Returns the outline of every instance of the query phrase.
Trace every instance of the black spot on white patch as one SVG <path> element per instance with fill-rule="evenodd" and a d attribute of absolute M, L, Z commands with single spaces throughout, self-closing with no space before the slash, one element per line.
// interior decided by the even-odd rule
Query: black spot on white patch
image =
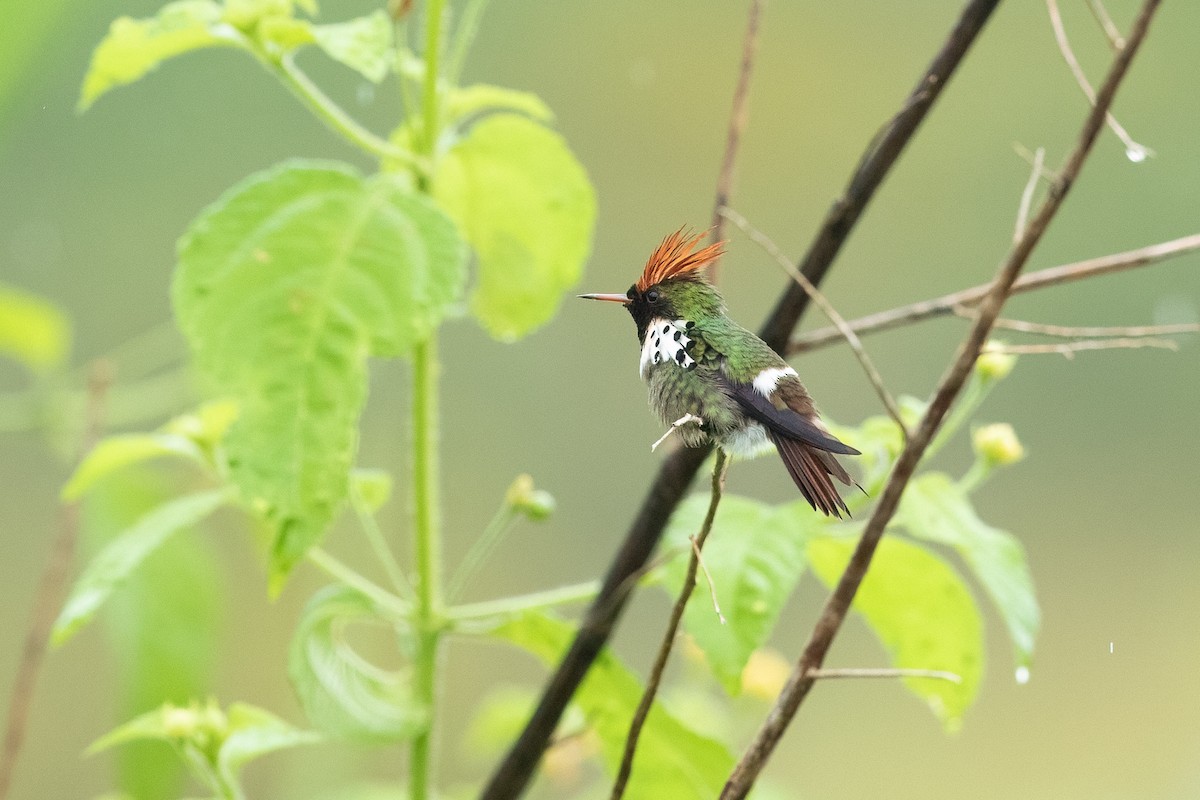
<path fill-rule="evenodd" d="M 667 334 L 670 330 L 670 325 L 668 324 L 664 324 L 662 328 L 662 333 Z"/>
<path fill-rule="evenodd" d="M 679 342 L 683 334 L 681 330 L 676 329 L 673 337 L 676 342 Z"/>

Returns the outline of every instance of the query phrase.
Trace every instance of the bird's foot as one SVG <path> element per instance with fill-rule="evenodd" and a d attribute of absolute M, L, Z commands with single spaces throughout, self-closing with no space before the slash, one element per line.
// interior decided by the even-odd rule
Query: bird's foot
<path fill-rule="evenodd" d="M 669 429 L 655 442 L 650 446 L 653 453 L 671 434 L 684 425 L 690 424 L 703 425 L 704 421 L 701 417 L 694 415 L 689 412 L 684 415 L 672 423 Z"/>

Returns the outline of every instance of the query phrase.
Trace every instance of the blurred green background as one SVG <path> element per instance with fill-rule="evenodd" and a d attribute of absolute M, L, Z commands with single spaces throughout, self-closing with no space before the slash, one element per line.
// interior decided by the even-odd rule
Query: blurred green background
<path fill-rule="evenodd" d="M 1194 798 L 1200 796 L 1200 686 L 1191 673 L 1200 656 L 1200 545 L 1194 513 L 1200 349 L 1186 340 L 1178 354 L 1150 350 L 1025 357 L 988 402 L 979 421 L 1012 421 L 1030 455 L 977 496 L 981 514 L 1026 542 L 1045 619 L 1030 683 L 1016 686 L 1002 626 L 990 619 L 988 677 L 960 735 L 947 737 L 919 703 L 890 682 L 838 682 L 815 691 L 768 771 L 789 796 L 816 798 Z M 189 54 L 78 116 L 74 108 L 91 49 L 118 14 L 149 15 L 156 2 L 43 2 L 6 7 L 0 36 L 0 279 L 56 300 L 73 317 L 78 364 L 166 323 L 175 239 L 198 211 L 232 183 L 287 156 L 333 157 L 371 166 L 311 118 L 248 57 L 223 51 Z M 493 1 L 466 76 L 536 92 L 558 113 L 558 124 L 597 185 L 600 214 L 593 258 L 580 291 L 624 291 L 659 238 L 682 224 L 707 225 L 744 25 L 745 3 Z M 567 300 L 555 322 L 516 346 L 496 344 L 469 321 L 450 324 L 444 336 L 444 479 L 450 560 L 466 551 L 516 472 L 528 471 L 558 498 L 559 511 L 548 524 L 522 527 L 470 593 L 475 600 L 593 578 L 605 567 L 660 459 L 646 447 L 662 432 L 647 412 L 632 327 L 619 311 Z M 1012 146 L 1045 147 L 1056 166 L 1073 140 L 1087 106 L 1057 52 L 1042 2 L 1005 2 L 861 222 L 825 287 L 847 318 L 985 281 L 1006 250 L 1027 168 Z M 960 2 L 775 0 L 766 12 L 734 205 L 794 256 L 799 255 L 872 134 L 894 111 L 945 36 Z M 1030 270 L 1200 232 L 1200 4 L 1167 3 L 1115 106 L 1117 116 L 1157 157 L 1134 165 L 1107 131 Z M 116 663 L 97 625 L 47 660 L 13 798 L 92 798 L 113 784 L 111 760 L 80 753 L 113 723 Z M 283 674 L 287 642 L 299 608 L 320 579 L 305 569 L 277 602 L 266 601 L 262 566 L 246 536 L 218 533 L 226 601 L 212 691 L 225 702 L 242 698 L 303 722 Z M 35 432 L 0 437 L 0 684 L 6 704 L 37 580 L 54 534 L 65 463 Z M 1200 297 L 1200 254 L 1158 266 L 1018 297 L 1008 316 L 1065 324 L 1134 324 L 1195 321 Z M 481 777 L 491 763 L 461 746 L 463 727 L 490 686 L 541 683 L 542 669 L 517 653 L 463 644 L 449 651 L 441 781 L 448 786 Z M 328 745 L 273 757 L 251 771 L 256 798 L 332 797 L 350 779 L 401 775 L 401 751 Z M 893 392 L 927 395 L 965 327 L 961 321 L 939 321 L 866 340 Z M 394 362 L 376 368 L 359 463 L 404 473 L 405 366 Z M 845 347 L 806 355 L 795 364 L 828 416 L 849 423 L 878 412 L 877 401 Z M 772 262 L 735 234 L 722 276 L 732 315 L 755 326 L 786 281 Z M 383 132 L 396 120 L 397 99 L 313 54 L 301 62 L 369 126 Z M 663 594 L 647 590 L 628 610 L 614 645 L 639 670 L 647 665 L 668 608 Z M 1064 16 L 1080 58 L 1097 83 L 1107 63 L 1107 47 L 1082 0 L 1064 0 Z M 791 498 L 794 489 L 772 458 L 734 468 L 731 489 L 767 499 Z M 823 594 L 808 578 L 776 633 L 781 652 L 797 653 Z M 852 621 L 831 652 L 834 666 L 879 665 L 885 657 L 861 624 Z M 326 0 L 327 18 L 349 18 L 374 4 Z M 385 526 L 398 533 L 407 522 L 402 498 L 384 511 Z M 965 439 L 940 457 L 953 470 L 970 461 Z M 1125 29 L 1138 4 L 1112 0 L 1109 10 Z M 330 546 L 354 560 L 358 539 L 334 533 Z M 3 367 L 0 388 L 20 387 L 20 372 Z M 543 780 L 542 797 L 566 793 Z"/>

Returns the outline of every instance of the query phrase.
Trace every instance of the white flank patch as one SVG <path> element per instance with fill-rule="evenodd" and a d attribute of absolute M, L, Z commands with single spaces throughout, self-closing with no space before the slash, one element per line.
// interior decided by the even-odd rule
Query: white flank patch
<path fill-rule="evenodd" d="M 644 380 L 652 366 L 669 362 L 685 369 L 691 369 L 696 363 L 686 349 L 692 340 L 685 334 L 691 323 L 685 320 L 668 321 L 662 318 L 654 318 L 648 326 L 640 357 L 639 372 Z"/>
<path fill-rule="evenodd" d="M 721 443 L 721 447 L 730 455 L 742 459 L 751 459 L 774 449 L 774 445 L 767 437 L 765 429 L 757 423 L 751 423 L 729 434 Z"/>
<path fill-rule="evenodd" d="M 782 368 L 770 368 L 762 370 L 753 380 L 753 386 L 756 391 L 765 397 L 769 398 L 776 388 L 778 384 L 779 379 L 785 376 L 797 376 L 795 370 L 789 366 Z"/>

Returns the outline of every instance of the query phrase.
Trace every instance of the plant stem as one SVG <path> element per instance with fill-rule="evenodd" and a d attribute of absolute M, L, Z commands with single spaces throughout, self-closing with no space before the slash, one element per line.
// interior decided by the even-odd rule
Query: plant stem
<path fill-rule="evenodd" d="M 419 166 L 419 160 L 409 151 L 394 145 L 366 129 L 331 99 L 297 67 L 290 55 L 275 57 L 252 50 L 262 63 L 283 82 L 286 87 L 318 117 L 332 129 L 351 143 L 376 157 L 394 159 L 410 166 Z"/>
<path fill-rule="evenodd" d="M 392 585 L 405 600 L 414 600 L 415 593 L 407 580 L 378 523 L 357 489 L 351 484 L 351 503 L 365 535 L 388 577 Z"/>
<path fill-rule="evenodd" d="M 506 500 L 503 505 L 498 509 L 480 536 L 472 546 L 455 572 L 450 582 L 447 593 L 450 602 L 454 602 L 477 571 L 491 556 L 520 514 Z"/>
<path fill-rule="evenodd" d="M 441 540 L 438 486 L 438 363 L 435 337 L 431 337 L 414 349 L 413 360 L 412 415 L 412 498 L 414 513 L 414 560 L 417 572 L 417 607 L 416 620 L 418 635 L 414 681 L 416 700 L 430 709 L 431 725 L 413 739 L 411 749 L 410 776 L 410 797 L 414 800 L 424 800 L 429 796 L 435 689 L 437 655 L 442 625 L 441 570 Z"/>
<path fill-rule="evenodd" d="M 315 547 L 308 551 L 307 558 L 310 562 L 335 579 L 367 596 L 381 607 L 401 617 L 408 617 L 411 613 L 411 607 L 401 598 L 387 591 L 320 547 Z"/>
<path fill-rule="evenodd" d="M 431 158 L 435 152 L 439 129 L 438 86 L 439 74 L 439 61 L 441 53 L 441 26 L 443 14 L 444 0 L 429 0 L 426 6 L 425 69 L 423 96 L 423 131 L 424 135 L 422 151 L 424 155 Z"/>
<path fill-rule="evenodd" d="M 414 668 L 414 692 L 416 701 L 429 709 L 428 727 L 413 738 L 410 749 L 409 794 L 411 800 L 426 800 L 431 794 L 432 746 L 436 713 L 436 679 L 439 643 L 445 627 L 442 592 L 442 562 L 438 476 L 438 383 L 440 368 L 437 356 L 436 335 L 432 335 L 414 348 L 412 396 L 412 490 L 414 557 L 417 573 L 417 645 Z M 424 159 L 431 159 L 438 136 L 437 89 L 444 0 L 429 0 L 426 6 L 425 75 L 423 98 L 423 134 L 420 151 Z M 420 191 L 430 192 L 431 173 L 424 171 L 417 174 Z"/>
<path fill-rule="evenodd" d="M 597 594 L 600 585 L 598 581 L 589 581 L 523 595 L 461 605 L 448 609 L 446 613 L 448 619 L 456 623 L 465 622 L 487 622 L 494 618 L 508 617 L 524 611 L 541 609 L 564 604 L 590 600 Z"/>

